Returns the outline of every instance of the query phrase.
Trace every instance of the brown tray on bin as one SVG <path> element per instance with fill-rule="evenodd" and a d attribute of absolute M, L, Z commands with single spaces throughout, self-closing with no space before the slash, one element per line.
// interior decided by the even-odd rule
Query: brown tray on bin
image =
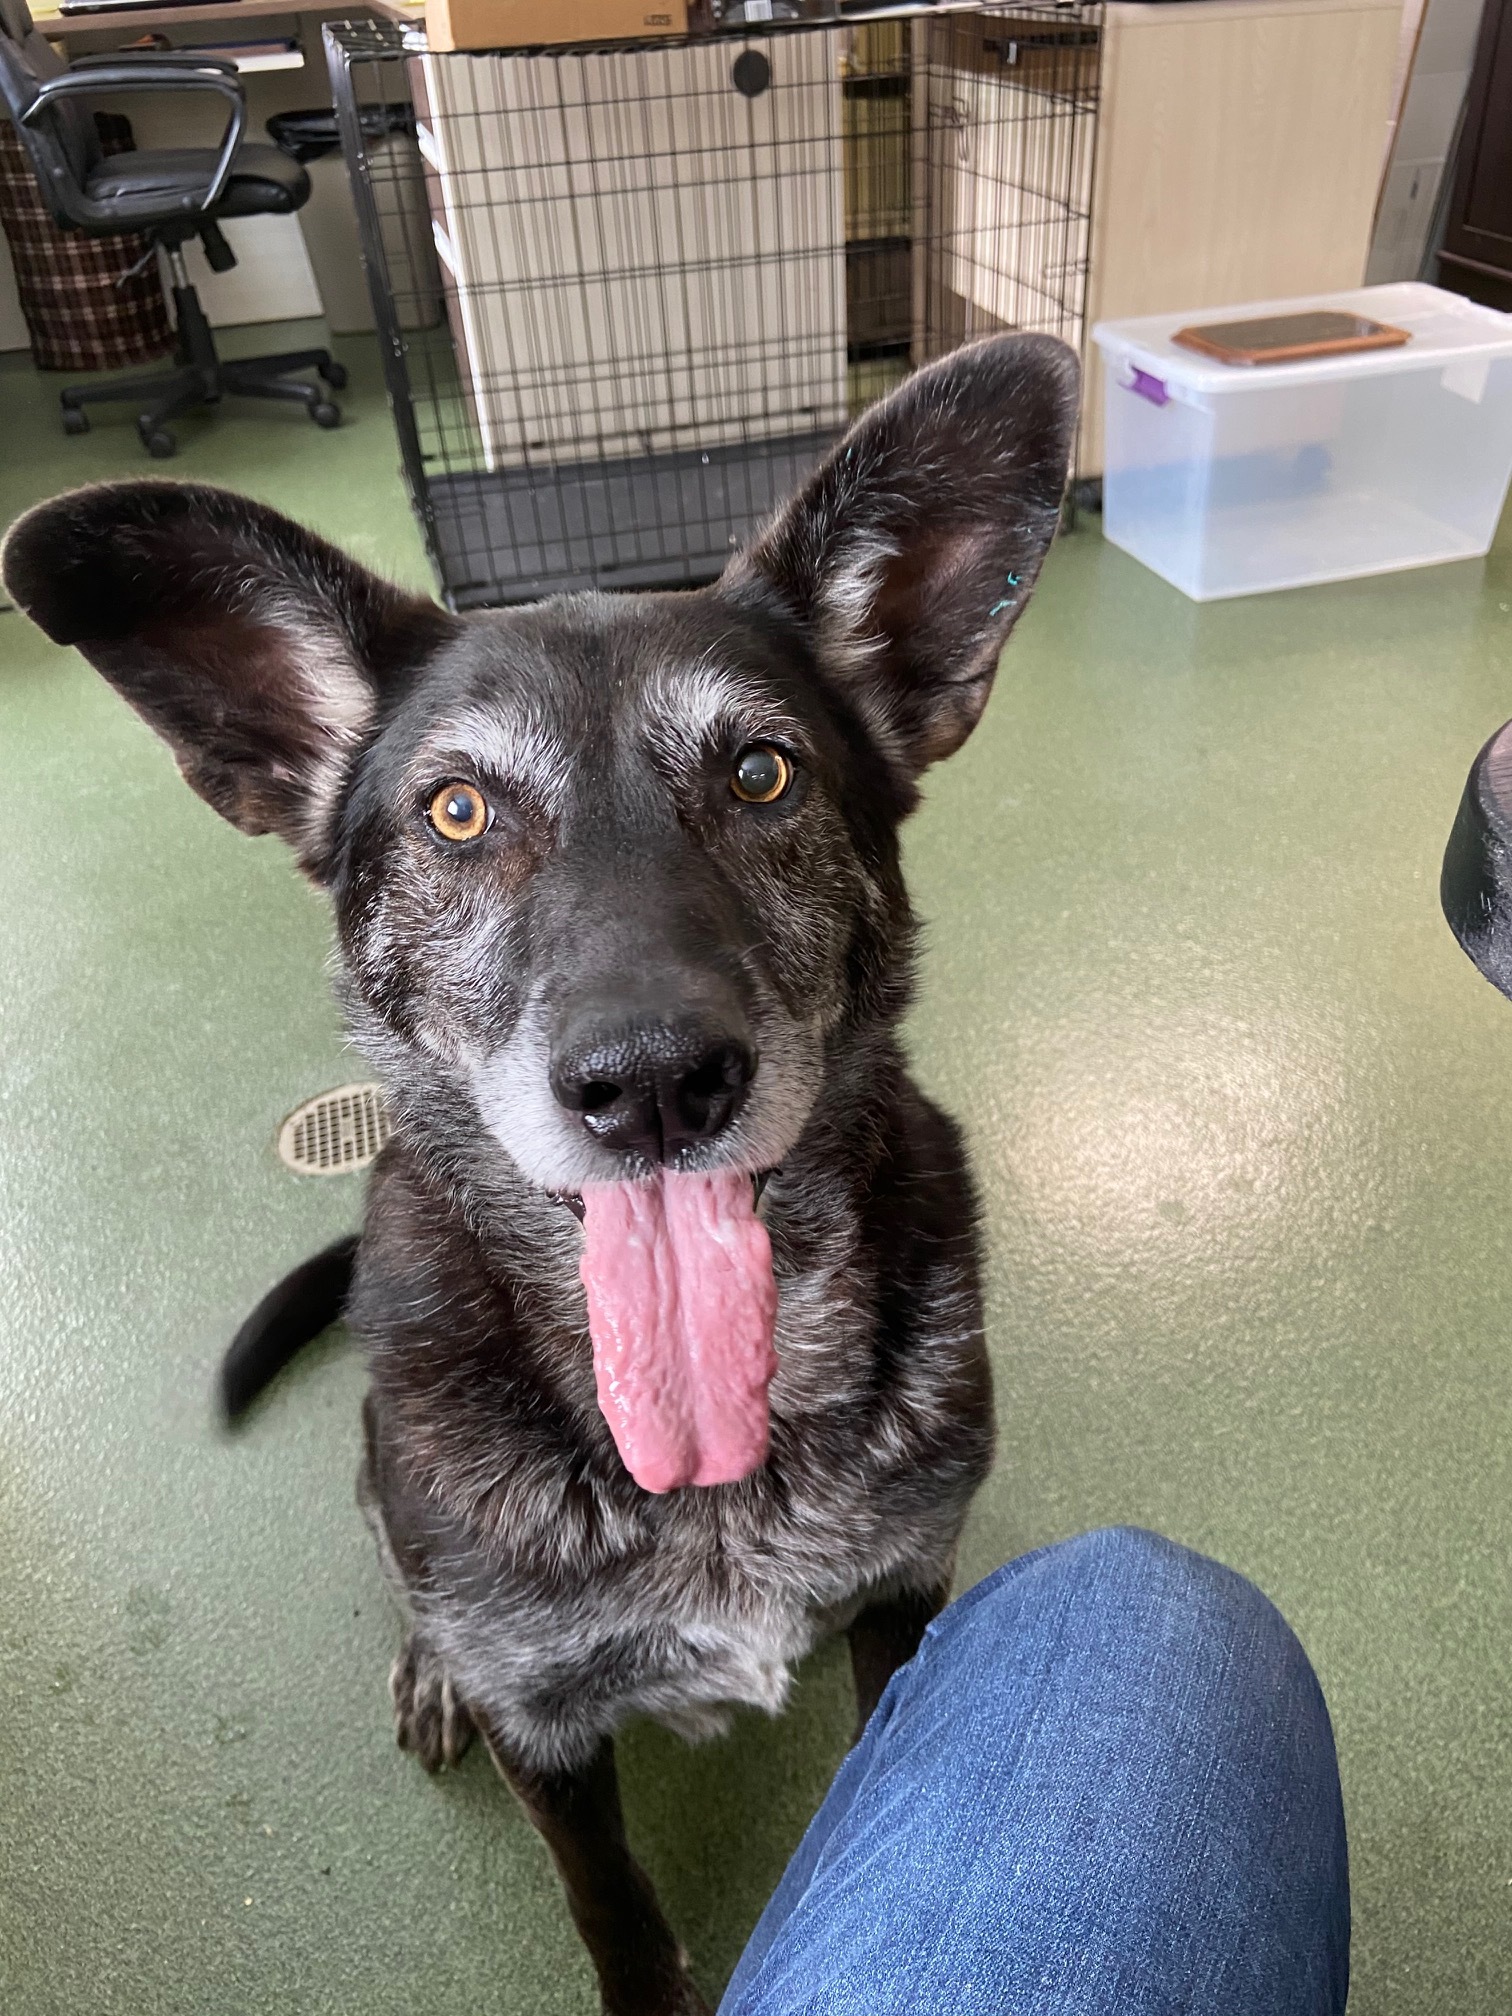
<path fill-rule="evenodd" d="M 1190 325 L 1174 333 L 1171 341 L 1227 364 L 1245 366 L 1267 365 L 1406 345 L 1411 339 L 1409 332 L 1345 310 L 1308 310 L 1220 323 Z"/>

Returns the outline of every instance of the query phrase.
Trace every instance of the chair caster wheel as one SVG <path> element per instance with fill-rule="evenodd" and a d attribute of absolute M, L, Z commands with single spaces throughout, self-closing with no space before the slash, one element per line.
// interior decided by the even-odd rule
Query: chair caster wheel
<path fill-rule="evenodd" d="M 177 445 L 175 436 L 165 428 L 155 427 L 140 419 L 137 424 L 137 431 L 144 447 L 153 459 L 167 459 L 176 455 Z"/>
<path fill-rule="evenodd" d="M 76 436 L 88 433 L 91 427 L 87 413 L 81 408 L 65 406 L 61 410 L 61 418 L 63 430 L 66 434 Z"/>
<path fill-rule="evenodd" d="M 339 407 L 332 402 L 323 400 L 312 403 L 308 409 L 310 417 L 315 424 L 324 429 L 332 429 L 340 426 L 341 416 Z"/>
<path fill-rule="evenodd" d="M 334 360 L 317 366 L 318 376 L 334 390 L 340 390 L 346 387 L 349 375 L 346 367 Z"/>

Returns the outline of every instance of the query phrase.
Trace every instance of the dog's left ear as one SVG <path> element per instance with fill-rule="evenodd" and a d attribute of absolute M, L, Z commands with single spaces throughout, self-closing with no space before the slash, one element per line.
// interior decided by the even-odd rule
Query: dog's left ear
<path fill-rule="evenodd" d="M 867 413 L 763 534 L 727 568 L 721 590 L 737 599 L 771 600 L 805 627 L 823 672 L 839 684 L 884 748 L 910 776 L 960 747 L 983 711 L 1004 642 L 1027 600 L 1058 522 L 1079 406 L 1079 368 L 1073 351 L 1052 337 L 1019 334 L 972 345 L 921 371 Z"/>

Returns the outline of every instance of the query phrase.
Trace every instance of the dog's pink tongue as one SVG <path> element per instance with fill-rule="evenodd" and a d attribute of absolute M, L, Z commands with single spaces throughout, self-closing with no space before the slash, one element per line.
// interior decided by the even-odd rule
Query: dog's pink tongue
<path fill-rule="evenodd" d="M 778 1366 L 773 1344 L 777 1299 L 768 1234 L 755 1213 L 749 1174 L 688 1175 L 665 1172 L 644 1182 L 587 1185 L 583 1191 L 586 1249 L 580 1270 L 587 1295 L 599 1403 L 628 1471 L 647 1492 L 736 1481 L 758 1468 L 766 1456 L 769 1430 L 767 1387 Z"/>

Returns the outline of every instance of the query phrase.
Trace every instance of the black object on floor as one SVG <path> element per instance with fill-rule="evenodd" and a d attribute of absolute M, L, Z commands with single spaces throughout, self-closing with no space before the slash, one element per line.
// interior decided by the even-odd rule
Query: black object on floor
<path fill-rule="evenodd" d="M 1440 889 L 1444 914 L 1462 948 L 1485 977 L 1504 994 L 1512 997 L 1512 725 L 1509 721 L 1484 745 L 1471 769 L 1444 858 Z"/>

